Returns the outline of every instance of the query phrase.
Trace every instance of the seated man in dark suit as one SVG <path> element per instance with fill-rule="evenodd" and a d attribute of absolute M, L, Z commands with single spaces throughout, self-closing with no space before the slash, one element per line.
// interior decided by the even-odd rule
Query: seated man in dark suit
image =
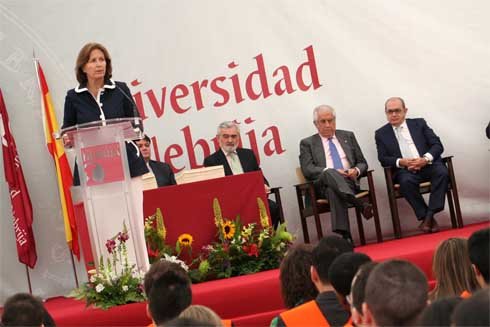
<path fill-rule="evenodd" d="M 221 148 L 217 151 L 204 159 L 204 165 L 205 167 L 222 165 L 226 176 L 261 170 L 256 159 L 255 155 L 252 150 L 243 148 L 238 148 L 240 141 L 240 133 L 238 125 L 231 121 L 225 121 L 218 126 L 217 136 Z M 279 209 L 276 203 L 270 199 L 268 200 L 272 223 L 275 229 L 278 227 L 279 221 Z M 266 193 L 270 193 L 267 179 L 264 177 Z"/>
<path fill-rule="evenodd" d="M 135 141 L 138 146 L 142 156 L 147 165 L 150 172 L 153 173 L 157 182 L 157 186 L 160 187 L 171 185 L 176 185 L 176 182 L 174 174 L 171 168 L 167 163 L 151 160 L 151 150 L 150 146 L 151 144 L 151 140 L 146 134 L 143 139 Z"/>
<path fill-rule="evenodd" d="M 372 206 L 363 202 L 355 197 L 355 193 L 359 191 L 359 182 L 358 178 L 366 172 L 368 166 L 353 132 L 342 130 L 336 130 L 336 118 L 335 111 L 331 106 L 322 105 L 315 108 L 313 114 L 313 122 L 319 132 L 300 141 L 300 163 L 303 174 L 307 180 L 314 181 L 315 190 L 319 197 L 328 199 L 331 211 L 332 230 L 351 242 L 352 242 L 348 216 L 348 206 L 351 204 L 361 209 L 363 216 L 368 219 L 373 217 Z"/>
<path fill-rule="evenodd" d="M 421 222 L 419 229 L 426 233 L 435 232 L 439 230 L 438 224 L 434 218 L 434 214 L 444 209 L 445 196 L 448 186 L 448 170 L 440 158 L 443 151 L 443 146 L 440 139 L 422 118 L 412 119 L 405 119 L 408 108 L 406 108 L 403 99 L 395 96 L 387 100 L 385 104 L 385 112 L 389 122 L 375 132 L 375 137 L 379 160 L 382 166 L 395 168 L 393 176 L 394 182 L 400 184 L 400 192 L 414 209 L 417 219 Z M 428 206 L 419 191 L 419 184 L 425 181 L 431 181 L 431 191 Z"/>

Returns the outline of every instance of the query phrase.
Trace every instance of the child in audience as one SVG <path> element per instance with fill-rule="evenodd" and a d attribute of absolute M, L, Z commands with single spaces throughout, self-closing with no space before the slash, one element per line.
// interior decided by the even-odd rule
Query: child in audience
<path fill-rule="evenodd" d="M 351 287 L 352 281 L 358 270 L 365 263 L 371 262 L 371 258 L 365 254 L 361 253 L 343 253 L 335 259 L 329 269 L 329 279 L 336 292 L 339 302 L 343 305 L 346 310 L 350 312 L 350 304 L 347 298 L 351 291 Z"/>
<path fill-rule="evenodd" d="M 489 267 L 490 263 L 490 245 L 490 228 L 487 228 L 480 230 L 473 233 L 468 240 L 468 249 L 470 260 L 472 264 L 472 267 L 475 272 L 478 283 L 483 288 L 488 286 L 490 282 L 490 271 Z"/>
<path fill-rule="evenodd" d="M 203 324 L 216 327 L 222 327 L 223 325 L 222 321 L 218 315 L 211 309 L 205 306 L 201 305 L 191 305 L 181 312 L 178 318 L 185 318 L 192 319 L 198 321 Z"/>
<path fill-rule="evenodd" d="M 353 325 L 358 326 L 364 326 L 363 321 L 362 305 L 365 300 L 365 290 L 368 278 L 371 272 L 378 263 L 376 262 L 367 262 L 360 267 L 357 272 L 352 281 L 351 291 L 347 299 L 350 305 L 351 315 L 351 321 Z"/>
<path fill-rule="evenodd" d="M 39 299 L 30 294 L 24 293 L 18 293 L 8 298 L 4 305 L 1 321 L 1 326 L 44 326 L 43 324 L 46 314 L 49 316 L 42 303 Z"/>
<path fill-rule="evenodd" d="M 433 259 L 433 265 L 432 267 L 436 281 L 436 287 L 428 294 L 431 301 L 446 297 L 460 296 L 464 291 L 471 292 L 479 288 L 474 271 L 472 269 L 468 253 L 467 240 L 460 238 L 449 238 L 441 243 L 436 250 Z"/>
<path fill-rule="evenodd" d="M 311 280 L 310 271 L 313 261 L 313 246 L 308 244 L 298 244 L 290 248 L 280 264 L 280 273 L 281 291 L 284 304 L 287 309 L 293 308 L 306 302 L 314 299 L 318 295 L 318 291 Z M 276 316 L 271 322 L 271 327 L 275 327 L 277 324 L 279 316 Z"/>
<path fill-rule="evenodd" d="M 421 326 L 451 326 L 451 316 L 453 312 L 456 307 L 463 299 L 458 296 L 453 297 L 448 297 L 437 300 L 433 302 L 426 308 L 424 310 L 420 319 L 419 324 Z"/>
<path fill-rule="evenodd" d="M 353 245 L 339 236 L 330 235 L 320 240 L 319 244 L 313 249 L 313 263 L 310 270 L 311 279 L 320 294 L 314 299 L 282 313 L 281 313 L 276 326 L 285 326 L 289 327 L 304 326 L 333 326 L 344 325 L 349 321 L 350 313 L 339 303 L 334 289 L 328 277 L 328 271 L 332 262 L 341 254 L 347 252 L 353 252 Z"/>
<path fill-rule="evenodd" d="M 452 326 L 490 326 L 490 291 L 488 287 L 475 292 L 471 297 L 463 300 L 460 304 L 457 305 L 451 318 Z"/>

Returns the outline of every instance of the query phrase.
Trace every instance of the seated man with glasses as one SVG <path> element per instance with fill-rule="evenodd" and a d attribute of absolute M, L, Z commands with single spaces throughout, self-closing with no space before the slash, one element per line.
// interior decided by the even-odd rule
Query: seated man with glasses
<path fill-rule="evenodd" d="M 143 139 L 137 140 L 135 141 L 147 166 L 149 170 L 155 177 L 158 187 L 161 187 L 171 185 L 176 185 L 175 175 L 170 166 L 166 163 L 154 160 L 151 160 L 151 140 L 146 134 Z"/>
<path fill-rule="evenodd" d="M 239 147 L 240 141 L 240 132 L 239 127 L 235 122 L 229 121 L 220 123 L 217 129 L 217 136 L 220 147 L 220 149 L 204 159 L 203 165 L 206 167 L 223 165 L 226 176 L 261 170 L 254 153 L 252 150 Z M 273 226 L 276 229 L 280 221 L 279 214 L 279 206 L 273 201 L 268 198 L 268 202 Z M 264 176 L 264 181 L 266 193 L 270 194 L 269 184 L 266 178 Z"/>
<path fill-rule="evenodd" d="M 394 183 L 400 184 L 400 192 L 413 208 L 417 218 L 421 222 L 418 228 L 425 233 L 436 232 L 439 228 L 434 216 L 437 212 L 444 210 L 445 196 L 448 186 L 448 170 L 440 158 L 443 151 L 443 146 L 440 139 L 422 118 L 412 119 L 405 119 L 407 111 L 404 100 L 398 97 L 391 97 L 385 103 L 385 111 L 388 123 L 375 132 L 375 137 L 379 161 L 383 167 L 394 167 Z M 431 193 L 427 205 L 419 190 L 419 184 L 425 181 L 431 181 Z"/>

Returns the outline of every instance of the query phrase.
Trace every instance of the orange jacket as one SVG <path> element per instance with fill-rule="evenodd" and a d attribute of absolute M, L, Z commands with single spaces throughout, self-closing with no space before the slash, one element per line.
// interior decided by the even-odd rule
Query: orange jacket
<path fill-rule="evenodd" d="M 284 312 L 279 315 L 287 327 L 306 326 L 304 325 L 312 326 L 316 326 L 331 327 L 315 300 L 312 300 L 290 310 Z M 344 326 L 353 326 L 350 317 Z"/>

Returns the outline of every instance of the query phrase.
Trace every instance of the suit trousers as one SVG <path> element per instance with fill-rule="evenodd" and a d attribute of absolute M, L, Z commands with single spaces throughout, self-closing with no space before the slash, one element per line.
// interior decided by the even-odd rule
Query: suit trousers
<path fill-rule="evenodd" d="M 315 183 L 316 189 L 316 193 L 323 198 L 328 199 L 331 212 L 331 217 L 332 231 L 343 234 L 344 233 L 350 232 L 350 227 L 348 213 L 349 204 L 356 205 L 361 205 L 361 201 L 355 198 L 355 193 L 358 189 L 358 187 L 352 179 L 343 177 L 336 169 L 325 169 Z"/>
<path fill-rule="evenodd" d="M 418 172 L 414 172 L 404 169 L 399 170 L 394 177 L 395 183 L 400 184 L 400 192 L 409 203 L 413 209 L 418 220 L 422 220 L 428 215 L 432 215 L 444 209 L 445 201 L 445 197 L 448 187 L 448 180 L 449 180 L 447 167 L 441 162 L 436 162 L 431 165 L 427 165 Z M 419 184 L 426 181 L 431 181 L 431 192 L 429 198 L 428 206 L 420 192 Z"/>

